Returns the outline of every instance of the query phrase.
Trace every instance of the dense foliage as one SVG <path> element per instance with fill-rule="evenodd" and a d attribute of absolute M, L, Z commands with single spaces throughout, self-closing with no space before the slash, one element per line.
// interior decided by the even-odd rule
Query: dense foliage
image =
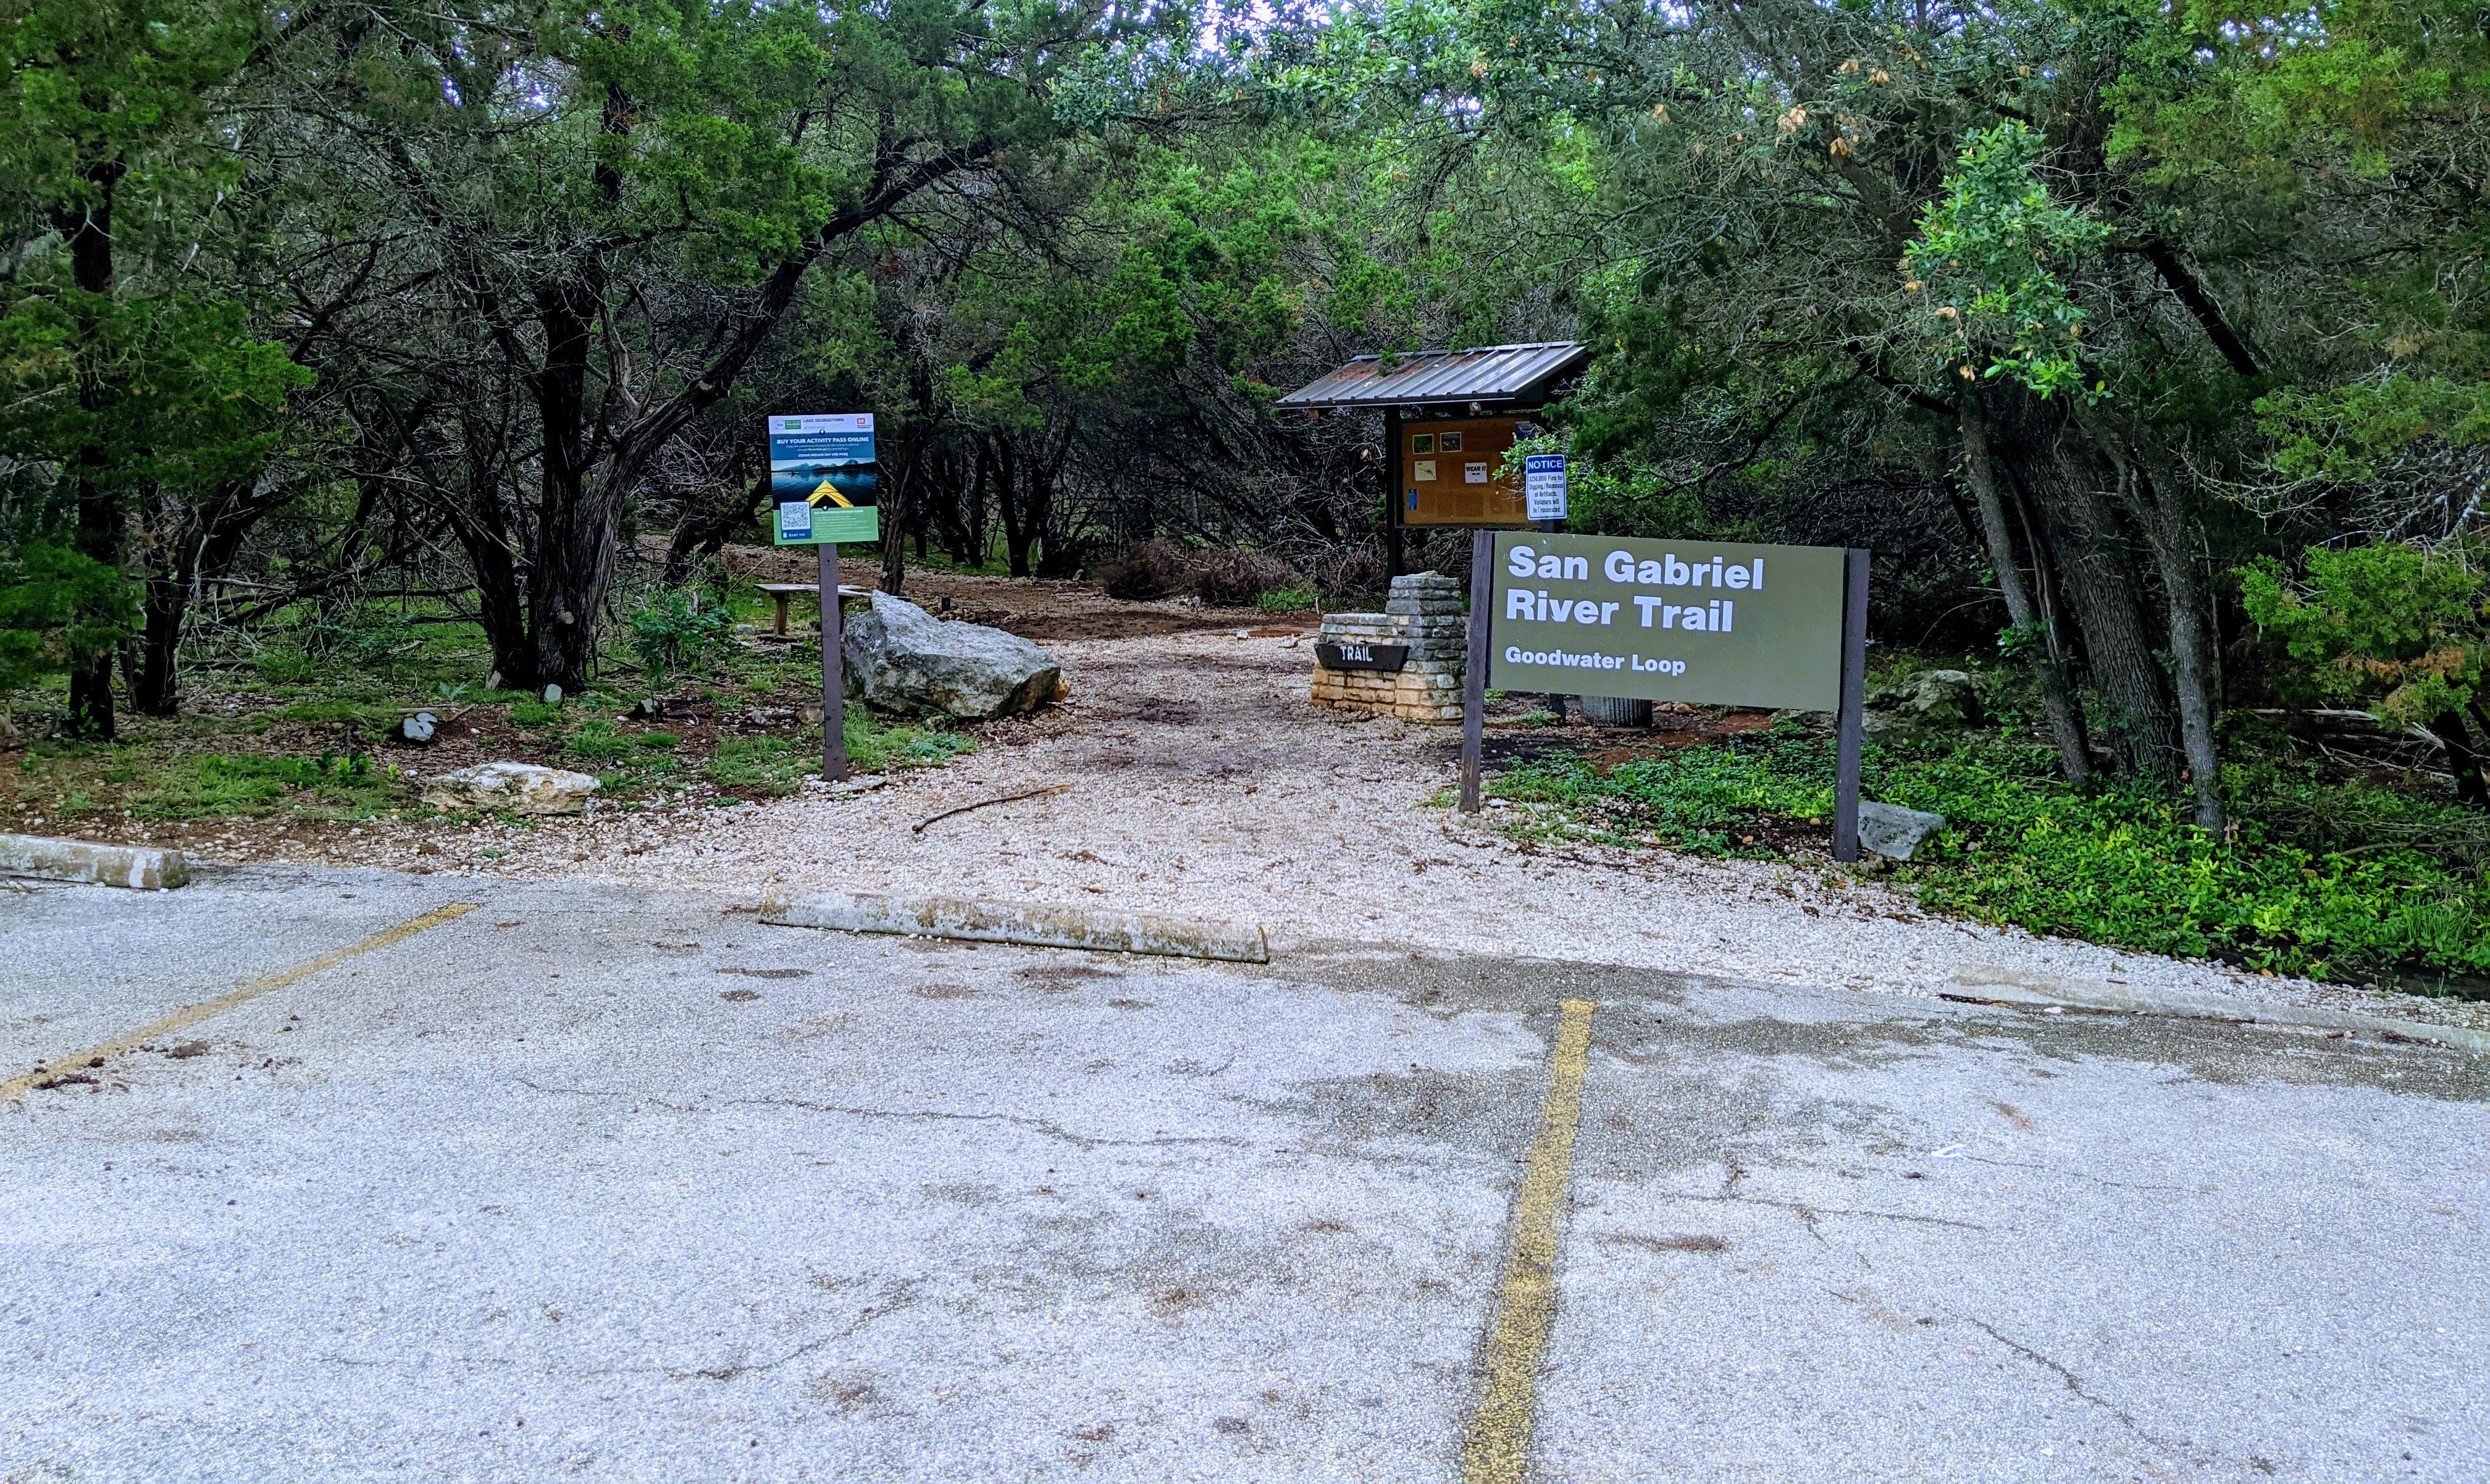
<path fill-rule="evenodd" d="M 613 662 L 697 669 L 721 648 L 685 584 L 725 542 L 759 538 L 764 412 L 873 409 L 881 420 L 884 586 L 924 561 L 1276 604 L 1371 596 L 1384 576 L 1375 421 L 1281 414 L 1277 394 L 1358 353 L 1574 337 L 1596 355 L 1547 423 L 1578 460 L 1577 527 L 1872 547 L 1881 642 L 1986 650 L 2016 672 L 2063 800 L 2113 812 L 2183 875 L 2259 829 L 2236 738 L 2258 711 L 2363 708 L 2412 744 L 2361 766 L 2416 797 L 2490 807 L 2483 532 L 2490 460 L 2490 28 L 2476 0 L 2328 0 L 2288 9 L 2113 0 L 1335 0 L 1322 8 L 1071 0 L 801 9 L 761 0 L 0 0 L 0 684 L 64 735 L 109 740 L 118 704 L 170 715 L 196 669 L 276 651 L 303 664 L 403 650 L 411 599 L 478 627 L 491 656 L 472 684 L 579 692 Z M 1954 900 L 1982 911 L 2003 889 L 1966 872 Z M 1441 534 L 1412 561 L 1459 567 L 1465 548 Z"/>

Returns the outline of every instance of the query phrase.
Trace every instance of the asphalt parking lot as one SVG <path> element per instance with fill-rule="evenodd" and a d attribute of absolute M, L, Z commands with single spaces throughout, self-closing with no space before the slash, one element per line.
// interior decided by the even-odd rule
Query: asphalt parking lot
<path fill-rule="evenodd" d="M 179 893 L 54 887 L 0 894 L 0 1479 L 1238 1480 L 2315 1479 L 2490 1478 L 2490 1062 L 2366 1035 L 2074 1014 L 1346 946 L 1249 968 L 762 927 L 744 897 L 256 867 L 213 872 Z"/>

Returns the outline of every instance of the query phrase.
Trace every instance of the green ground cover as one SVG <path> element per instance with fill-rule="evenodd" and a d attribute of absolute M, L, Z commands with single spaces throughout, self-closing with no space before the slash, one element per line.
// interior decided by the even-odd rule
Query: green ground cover
<path fill-rule="evenodd" d="M 771 604 L 747 584 L 736 584 L 709 599 L 726 622 L 696 626 L 672 609 L 638 626 L 620 626 L 596 688 L 551 704 L 535 693 L 483 690 L 476 682 L 491 658 L 481 631 L 426 604 L 299 623 L 186 676 L 183 713 L 169 719 L 125 715 L 122 739 L 107 744 L 54 738 L 44 716 L 61 709 L 61 680 L 6 697 L 25 738 L 20 749 L 0 755 L 0 816 L 67 829 L 112 819 L 158 822 L 289 817 L 338 822 L 428 815 L 410 769 L 437 772 L 447 753 L 393 746 L 386 739 L 408 711 L 420 706 L 478 729 L 483 751 L 594 773 L 603 786 L 600 797 L 625 807 L 662 802 L 692 786 L 749 796 L 789 794 L 819 770 L 818 732 L 794 718 L 819 692 L 818 655 L 797 647 L 751 649 L 732 639 L 732 624 L 765 622 Z M 845 722 L 851 759 L 859 771 L 936 766 L 974 749 L 975 738 L 941 722 L 882 718 L 852 702 Z M 702 714 L 693 721 L 622 719 L 644 696 L 689 704 Z"/>
<path fill-rule="evenodd" d="M 2045 749 L 1981 737 L 1974 740 L 1870 740 L 1863 766 L 1868 798 L 1946 815 L 1952 826 L 1894 870 L 1925 908 L 2032 931 L 2329 979 L 2460 989 L 2490 975 L 2490 824 L 2478 811 L 2376 784 L 2331 778 L 2272 759 L 2246 762 L 2225 772 L 2237 824 L 2221 837 L 2193 827 L 2186 799 L 2126 788 L 2072 789 L 2058 781 Z M 1831 742 L 1785 727 L 1722 745 L 1686 747 L 1607 768 L 1579 757 L 1541 759 L 1491 779 L 1491 795 L 1524 806 L 1506 827 L 1517 834 L 1717 855 L 1773 856 L 1788 845 L 1790 826 L 1830 827 L 1835 756 Z"/>

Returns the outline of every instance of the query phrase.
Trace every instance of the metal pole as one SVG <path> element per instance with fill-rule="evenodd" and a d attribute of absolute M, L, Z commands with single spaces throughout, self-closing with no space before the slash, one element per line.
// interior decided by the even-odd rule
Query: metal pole
<path fill-rule="evenodd" d="M 1546 698 L 1548 708 L 1558 725 L 1564 724 L 1567 716 L 1567 696 L 1562 693 L 1547 693 Z M 1564 521 L 1557 519 L 1531 520 L 1530 525 L 1540 531 L 1551 534 L 1562 534 Z"/>
<path fill-rule="evenodd" d="M 1484 707 L 1492 614 L 1492 532 L 1482 529 L 1473 532 L 1465 676 L 1460 812 L 1476 813 L 1481 809 Z"/>
<path fill-rule="evenodd" d="M 1383 470 L 1387 540 L 1387 579 L 1402 575 L 1404 560 L 1403 516 L 1404 494 L 1403 483 L 1402 426 L 1398 408 L 1386 408 L 1383 415 L 1384 444 Z"/>
<path fill-rule="evenodd" d="M 1859 815 L 1864 728 L 1864 677 L 1869 552 L 1856 548 L 1844 551 L 1844 609 L 1839 697 L 1837 787 L 1834 854 L 1836 861 L 1852 862 L 1859 858 Z"/>
<path fill-rule="evenodd" d="M 833 783 L 849 776 L 849 763 L 844 736 L 843 626 L 839 596 L 840 555 L 837 543 L 825 542 L 817 545 L 821 612 L 823 700 L 823 778 Z"/>

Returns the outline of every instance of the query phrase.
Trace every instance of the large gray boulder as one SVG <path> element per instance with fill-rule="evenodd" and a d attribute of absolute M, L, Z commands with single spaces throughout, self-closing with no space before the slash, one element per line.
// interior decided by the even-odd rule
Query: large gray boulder
<path fill-rule="evenodd" d="M 594 776 L 534 764 L 507 760 L 491 762 L 438 775 L 426 781 L 422 791 L 424 801 L 440 809 L 457 811 L 513 811 L 521 814 L 546 816 L 585 813 L 589 799 L 601 785 Z"/>
<path fill-rule="evenodd" d="M 842 646 L 848 692 L 882 710 L 909 713 L 935 713 L 960 718 L 976 719 L 1030 712 L 1057 697 L 1061 675 L 1059 661 L 1037 644 L 997 628 L 939 618 L 901 598 L 875 591 L 869 611 L 849 618 Z"/>

